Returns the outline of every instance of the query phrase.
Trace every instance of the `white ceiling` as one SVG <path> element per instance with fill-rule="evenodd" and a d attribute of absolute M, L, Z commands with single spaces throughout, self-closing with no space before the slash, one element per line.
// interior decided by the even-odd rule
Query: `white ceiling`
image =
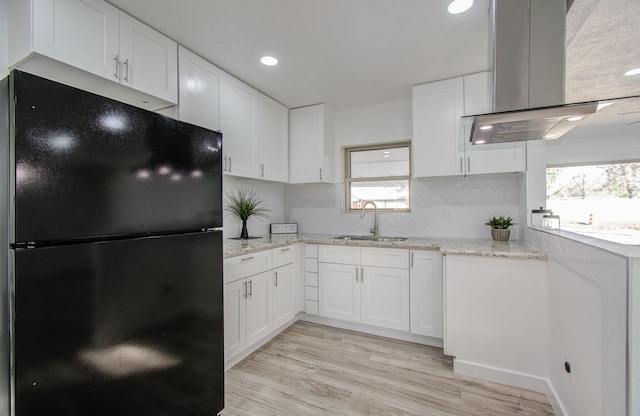
<path fill-rule="evenodd" d="M 458 16 L 447 13 L 448 0 L 133 0 L 108 0 L 112 4 L 172 38 L 182 45 L 291 108 L 325 102 L 336 109 L 355 107 L 411 97 L 411 85 L 482 71 L 489 68 L 488 37 L 488 22 L 489 0 L 476 0 L 471 10 Z M 258 59 L 265 54 L 276 56 L 281 61 L 277 67 L 264 67 Z"/>

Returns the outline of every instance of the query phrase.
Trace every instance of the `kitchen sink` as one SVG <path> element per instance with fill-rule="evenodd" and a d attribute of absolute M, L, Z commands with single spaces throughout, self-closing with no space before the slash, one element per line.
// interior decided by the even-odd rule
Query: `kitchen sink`
<path fill-rule="evenodd" d="M 374 236 L 352 235 L 344 235 L 340 236 L 334 237 L 334 239 L 351 241 L 385 241 L 389 242 L 400 241 L 405 241 L 409 237 L 401 237 L 379 236 Z"/>

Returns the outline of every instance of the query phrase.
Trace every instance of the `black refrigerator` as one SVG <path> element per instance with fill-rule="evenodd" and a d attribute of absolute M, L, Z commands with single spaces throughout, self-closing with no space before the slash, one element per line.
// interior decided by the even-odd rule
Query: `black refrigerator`
<path fill-rule="evenodd" d="M 8 350 L 0 369 L 7 368 L 10 387 L 11 409 L 15 416 L 67 415 L 154 415 L 217 415 L 224 407 L 224 370 L 222 272 L 222 134 L 15 70 L 2 84 L 2 174 L 2 204 L 8 219 L 3 220 L 3 289 L 6 296 L 3 326 L 10 335 L 2 348 Z"/>

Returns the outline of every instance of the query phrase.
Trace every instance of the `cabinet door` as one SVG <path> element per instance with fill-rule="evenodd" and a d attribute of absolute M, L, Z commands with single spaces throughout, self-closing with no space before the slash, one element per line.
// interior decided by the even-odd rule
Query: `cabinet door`
<path fill-rule="evenodd" d="M 120 39 L 121 83 L 143 92 L 163 99 L 172 103 L 178 103 L 177 47 L 176 42 L 147 26 L 141 22 L 124 13 L 120 12 Z"/>
<path fill-rule="evenodd" d="M 226 168 L 225 173 L 237 176 L 259 178 L 259 159 L 258 155 L 259 149 L 255 128 L 256 124 L 256 115 L 258 100 L 258 92 L 247 85 L 232 77 L 225 77 L 221 80 L 220 97 L 220 125 L 223 135 L 225 162 Z"/>
<path fill-rule="evenodd" d="M 435 251 L 411 251 L 410 283 L 410 311 L 411 333 L 439 338 L 443 337 L 443 311 L 442 298 L 443 294 L 442 285 L 442 255 Z"/>
<path fill-rule="evenodd" d="M 183 47 L 179 47 L 179 114 L 180 120 L 213 130 L 220 130 L 219 115 L 219 94 L 222 71 L 213 65 Z"/>
<path fill-rule="evenodd" d="M 273 285 L 273 328 L 276 329 L 292 320 L 295 314 L 295 310 L 294 302 L 295 298 L 294 291 L 294 265 L 290 264 L 274 270 L 272 273 Z"/>
<path fill-rule="evenodd" d="M 465 130 L 463 139 L 465 148 L 465 171 L 467 175 L 512 172 L 520 172 L 525 170 L 526 158 L 524 143 L 511 143 L 484 145 L 470 145 L 469 140 L 471 123 L 464 123 Z M 464 77 L 464 115 L 474 115 L 492 112 L 491 93 L 491 72 L 482 72 Z"/>
<path fill-rule="evenodd" d="M 362 310 L 361 323 L 408 332 L 410 326 L 409 317 L 409 272 L 405 269 L 399 269 L 364 266 L 361 271 L 361 300 Z"/>
<path fill-rule="evenodd" d="M 247 284 L 246 280 L 240 280 L 224 285 L 224 346 L 225 362 L 235 357 L 245 349 L 246 345 L 246 308 Z"/>
<path fill-rule="evenodd" d="M 359 282 L 360 266 L 325 263 L 319 263 L 319 315 L 325 317 L 338 319 L 355 322 L 360 322 L 360 286 Z"/>
<path fill-rule="evenodd" d="M 247 340 L 246 345 L 250 346 L 272 332 L 272 293 L 271 272 L 266 272 L 247 278 L 247 305 L 246 318 Z"/>
<path fill-rule="evenodd" d="M 260 93 L 259 98 L 259 106 L 257 135 L 259 136 L 260 147 L 259 151 L 260 157 L 260 177 L 263 179 L 287 183 L 289 179 L 289 113 L 286 107 L 272 99 Z"/>
<path fill-rule="evenodd" d="M 290 110 L 290 183 L 308 183 L 331 182 L 333 172 L 330 171 L 332 166 L 328 162 L 334 156 L 330 153 L 332 149 L 332 141 L 327 130 L 329 123 L 328 119 L 330 111 L 324 104 Z"/>
<path fill-rule="evenodd" d="M 463 149 L 459 149 L 460 139 L 460 118 L 463 113 L 463 78 L 455 78 L 447 80 L 415 86 L 413 88 L 413 138 L 412 142 L 413 172 L 413 177 L 426 177 L 460 175 L 464 173 L 463 160 Z"/>
<path fill-rule="evenodd" d="M 36 52 L 102 77 L 118 82 L 117 61 L 119 46 L 119 10 L 101 0 L 44 0 L 34 2 L 33 28 L 34 42 L 33 46 Z"/>

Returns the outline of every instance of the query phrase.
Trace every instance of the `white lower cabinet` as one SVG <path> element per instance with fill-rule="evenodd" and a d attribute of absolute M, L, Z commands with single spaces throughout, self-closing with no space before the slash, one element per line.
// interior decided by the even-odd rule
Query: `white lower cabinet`
<path fill-rule="evenodd" d="M 241 256 L 225 259 L 224 288 L 224 326 L 225 362 L 229 362 L 252 346 L 260 346 L 259 342 L 266 339 L 275 330 L 292 321 L 296 313 L 295 300 L 295 288 L 296 268 L 293 245 L 279 248 L 252 253 Z"/>
<path fill-rule="evenodd" d="M 387 328 L 408 331 L 410 326 L 409 319 L 409 289 L 408 250 L 382 248 L 358 247 L 320 246 L 318 250 L 319 266 L 319 316 L 361 323 Z M 394 267 L 377 267 L 381 260 L 383 264 Z"/>
<path fill-rule="evenodd" d="M 410 261 L 410 323 L 410 331 L 414 334 L 439 338 L 443 338 L 443 314 L 442 255 L 437 251 L 412 250 Z"/>
<path fill-rule="evenodd" d="M 295 315 L 295 284 L 294 280 L 295 269 L 293 264 L 290 264 L 276 269 L 272 271 L 273 289 L 273 329 L 279 328 L 289 322 Z"/>

